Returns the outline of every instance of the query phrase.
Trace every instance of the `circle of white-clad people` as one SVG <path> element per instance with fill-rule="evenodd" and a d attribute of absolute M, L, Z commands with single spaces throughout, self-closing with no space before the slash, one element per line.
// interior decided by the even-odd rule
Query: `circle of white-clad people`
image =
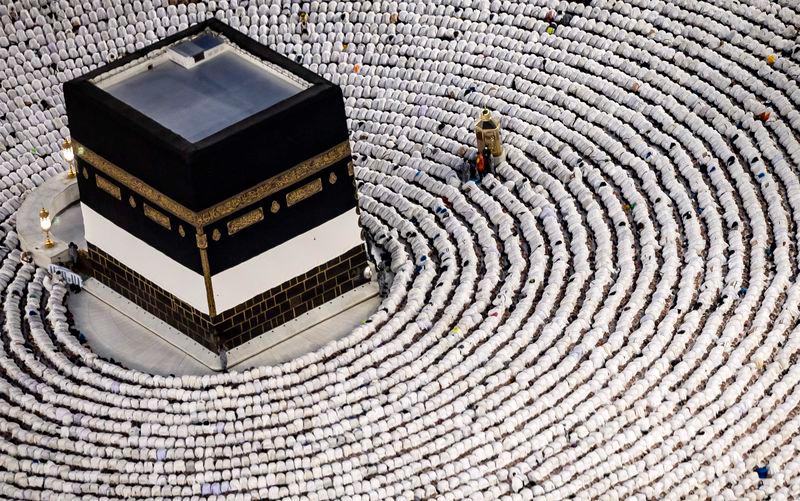
<path fill-rule="evenodd" d="M 795 1 L 655 0 L 563 2 L 486 0 L 313 2 L 19 0 L 0 3 L 0 174 L 2 342 L 0 346 L 0 497 L 19 499 L 165 498 L 270 499 L 542 499 L 587 498 L 796 499 L 800 494 L 800 363 L 798 255 L 800 144 L 800 7 Z M 360 195 L 361 219 L 393 279 L 378 311 L 346 337 L 285 364 L 212 375 L 167 377 L 136 372 L 100 358 L 72 333 L 61 279 L 21 259 L 13 218 L 25 192 L 62 169 L 58 150 L 68 131 L 61 84 L 81 74 L 213 15 L 340 85 L 345 95 Z M 485 106 L 502 122 L 507 161 L 480 182 L 459 183 L 457 171 L 474 152 L 473 122 Z"/>

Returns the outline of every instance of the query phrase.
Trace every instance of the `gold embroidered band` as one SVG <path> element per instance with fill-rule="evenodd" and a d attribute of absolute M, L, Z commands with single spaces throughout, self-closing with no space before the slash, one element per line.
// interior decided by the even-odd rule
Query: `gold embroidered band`
<path fill-rule="evenodd" d="M 229 221 L 227 224 L 228 235 L 232 235 L 243 229 L 263 220 L 264 218 L 264 214 L 263 209 L 259 207 L 243 215 Z"/>
<path fill-rule="evenodd" d="M 145 216 L 167 229 L 171 229 L 171 222 L 168 216 L 157 210 L 145 203 L 143 206 Z"/>
<path fill-rule="evenodd" d="M 290 192 L 286 196 L 286 205 L 289 207 L 306 199 L 322 191 L 322 182 L 320 178 L 318 178 L 313 181 L 305 185 Z"/>
<path fill-rule="evenodd" d="M 121 200 L 121 191 L 119 187 L 103 177 L 98 175 L 95 175 L 97 187 L 104 191 L 118 200 Z"/>
<path fill-rule="evenodd" d="M 222 219 L 277 192 L 287 188 L 350 156 L 349 141 L 345 141 L 320 154 L 306 160 L 232 197 L 206 209 L 196 212 L 191 210 L 157 190 L 125 170 L 102 157 L 73 139 L 73 146 L 78 156 L 108 176 L 166 211 L 198 228 L 206 226 Z"/>

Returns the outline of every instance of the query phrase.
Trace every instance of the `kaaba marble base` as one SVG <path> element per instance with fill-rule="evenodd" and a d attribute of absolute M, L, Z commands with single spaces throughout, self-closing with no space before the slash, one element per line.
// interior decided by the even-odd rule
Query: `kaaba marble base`
<path fill-rule="evenodd" d="M 129 368 L 162 375 L 208 374 L 219 371 L 221 367 L 218 355 L 146 311 L 95 279 L 90 278 L 84 284 L 84 293 L 69 295 L 69 310 L 74 313 L 76 326 L 85 334 L 89 344 L 94 352 L 107 358 L 112 358 Z M 368 282 L 274 329 L 256 337 L 228 352 L 228 368 L 235 370 L 243 370 L 250 367 L 279 364 L 320 348 L 326 344 L 347 335 L 376 310 L 380 302 L 376 282 Z"/>
<path fill-rule="evenodd" d="M 87 338 L 91 341 L 95 330 L 93 326 L 98 316 L 107 321 L 113 318 L 110 308 L 127 318 L 147 334 L 146 342 L 136 342 L 132 348 L 141 350 L 160 345 L 159 340 L 185 354 L 202 367 L 215 371 L 221 368 L 219 355 L 165 322 L 135 304 L 111 288 L 94 278 L 84 281 L 84 294 L 80 294 L 84 308 L 75 311 L 76 323 L 81 330 L 86 331 Z M 124 359 L 125 346 L 117 340 L 104 343 L 112 348 L 103 354 L 116 359 Z M 86 300 L 88 296 L 94 297 L 96 301 Z M 169 372 L 174 372 L 172 367 L 168 367 Z M 110 329 L 104 329 L 107 333 Z"/>
<path fill-rule="evenodd" d="M 211 316 L 194 308 L 176 297 L 89 242 L 88 249 L 91 275 L 143 309 L 163 320 L 210 350 L 217 351 L 222 343 L 230 349 L 248 341 L 354 289 L 368 281 L 363 275 L 368 263 L 364 245 L 356 246 L 343 254 L 290 279 L 215 316 Z"/>
<path fill-rule="evenodd" d="M 285 343 L 298 344 L 305 343 L 307 348 L 303 351 L 311 351 L 320 347 L 328 341 L 343 336 L 344 332 L 337 335 L 335 330 L 326 328 L 324 337 L 316 333 L 307 336 L 304 334 L 319 326 L 335 324 L 338 316 L 345 320 L 350 317 L 348 311 L 367 302 L 375 303 L 369 312 L 373 312 L 379 302 L 377 282 L 369 281 L 321 305 L 316 307 L 269 331 L 229 350 L 228 355 L 229 367 L 239 364 L 248 364 L 258 358 L 265 352 Z M 351 320 L 349 326 L 351 330 L 359 324 Z M 366 320 L 367 316 L 361 315 L 360 321 Z M 295 356 L 302 350 L 294 349 Z"/>

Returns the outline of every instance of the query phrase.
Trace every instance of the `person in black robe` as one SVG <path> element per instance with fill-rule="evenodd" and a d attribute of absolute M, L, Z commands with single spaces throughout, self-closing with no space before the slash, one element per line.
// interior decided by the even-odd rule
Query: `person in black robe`
<path fill-rule="evenodd" d="M 488 145 L 484 145 L 481 155 L 483 158 L 484 170 L 483 175 L 491 174 L 495 173 L 493 157 L 492 156 L 491 151 Z"/>

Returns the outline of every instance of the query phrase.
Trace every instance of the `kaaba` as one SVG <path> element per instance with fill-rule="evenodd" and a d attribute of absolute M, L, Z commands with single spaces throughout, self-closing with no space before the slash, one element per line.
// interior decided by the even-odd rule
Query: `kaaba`
<path fill-rule="evenodd" d="M 66 106 L 76 159 L 90 275 L 210 349 L 233 347 L 281 325 L 366 282 L 367 256 L 359 225 L 349 137 L 341 88 L 213 18 L 63 84 Z"/>

